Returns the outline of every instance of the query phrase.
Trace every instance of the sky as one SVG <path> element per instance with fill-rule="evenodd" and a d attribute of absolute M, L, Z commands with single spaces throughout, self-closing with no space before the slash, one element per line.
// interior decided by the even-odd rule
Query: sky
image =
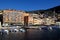
<path fill-rule="evenodd" d="M 59 6 L 60 4 L 60 0 L 0 0 L 0 9 L 10 9 L 23 10 L 28 11 L 35 10 L 39 10 L 51 8 L 57 6 Z"/>

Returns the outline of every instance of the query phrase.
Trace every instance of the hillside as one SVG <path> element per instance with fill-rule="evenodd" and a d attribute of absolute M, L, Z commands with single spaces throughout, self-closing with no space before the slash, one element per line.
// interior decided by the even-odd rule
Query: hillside
<path fill-rule="evenodd" d="M 60 6 L 55 6 L 57 7 L 53 7 L 45 10 L 40 10 L 28 11 L 30 13 L 37 13 L 38 15 L 38 12 L 42 13 L 51 11 L 51 12 L 55 11 L 56 13 L 60 13 Z"/>

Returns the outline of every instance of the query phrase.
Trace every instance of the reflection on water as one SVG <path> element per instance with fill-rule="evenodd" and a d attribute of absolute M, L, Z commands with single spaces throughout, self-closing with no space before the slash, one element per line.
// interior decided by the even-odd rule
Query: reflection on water
<path fill-rule="evenodd" d="M 0 40 L 60 40 L 60 28 L 55 27 L 54 26 L 52 30 L 48 30 L 48 29 L 44 27 L 40 30 L 41 29 L 27 29 L 27 31 L 25 32 L 15 32 L 11 33 L 10 31 L 9 35 L 7 35 L 4 33 L 3 32 L 4 36 L 3 34 L 2 36 L 0 32 Z"/>

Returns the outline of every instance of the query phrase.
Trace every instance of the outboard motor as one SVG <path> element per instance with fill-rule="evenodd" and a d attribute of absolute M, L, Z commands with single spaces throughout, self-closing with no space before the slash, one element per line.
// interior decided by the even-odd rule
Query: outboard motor
<path fill-rule="evenodd" d="M 41 29 L 45 31 L 48 31 L 48 27 L 42 27 Z"/>
<path fill-rule="evenodd" d="M 12 29 L 10 29 L 9 32 L 12 33 L 15 31 Z"/>
<path fill-rule="evenodd" d="M 40 28 L 39 26 L 39 30 L 42 30 L 41 26 Z"/>
<path fill-rule="evenodd" d="M 18 32 L 19 30 L 18 29 L 14 29 L 14 32 Z"/>
<path fill-rule="evenodd" d="M 8 36 L 9 32 L 8 30 L 4 30 L 4 31 Z"/>
<path fill-rule="evenodd" d="M 1 36 L 2 32 L 0 29 L 0 34 Z"/>
<path fill-rule="evenodd" d="M 52 27 L 48 27 L 49 30 L 53 30 Z"/>
<path fill-rule="evenodd" d="M 4 29 L 1 29 L 1 35 L 4 36 Z"/>
<path fill-rule="evenodd" d="M 19 31 L 21 32 L 25 32 L 25 29 L 21 28 Z"/>

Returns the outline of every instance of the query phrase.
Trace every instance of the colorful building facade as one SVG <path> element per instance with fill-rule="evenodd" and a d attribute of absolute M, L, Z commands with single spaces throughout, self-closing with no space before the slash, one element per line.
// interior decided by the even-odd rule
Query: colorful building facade
<path fill-rule="evenodd" d="M 26 13 L 25 11 L 15 10 L 3 10 L 3 24 L 7 24 L 5 23 L 9 24 L 13 24 L 11 23 L 15 24 L 24 25 L 24 21 L 26 21 L 26 19 L 29 21 L 25 22 L 26 23 L 29 25 L 39 25 L 43 24 L 44 25 L 48 25 L 55 24 L 55 20 L 52 20 L 54 19 L 47 17 L 49 18 L 43 18 L 41 19 L 40 17 L 41 15 L 33 13 Z M 24 18 L 27 16 L 28 18 Z"/>

